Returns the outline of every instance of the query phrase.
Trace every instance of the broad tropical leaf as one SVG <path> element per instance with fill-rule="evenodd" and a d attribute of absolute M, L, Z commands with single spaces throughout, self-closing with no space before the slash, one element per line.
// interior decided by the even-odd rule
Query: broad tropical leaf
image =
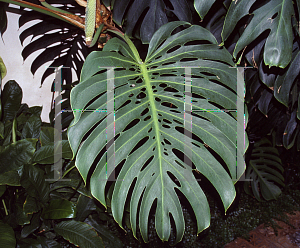
<path fill-rule="evenodd" d="M 265 200 L 269 200 L 276 199 L 281 194 L 281 190 L 276 184 L 284 186 L 284 179 L 282 175 L 283 170 L 277 149 L 272 146 L 271 142 L 268 139 L 264 138 L 255 143 L 254 146 L 246 173 L 246 179 L 250 179 L 252 181 L 245 181 L 244 186 L 245 191 L 249 194 L 255 196 L 257 200 L 261 201 L 261 195 Z M 249 189 L 250 185 L 252 190 Z"/>
<path fill-rule="evenodd" d="M 11 120 L 13 120 L 15 116 L 21 105 L 22 97 L 22 90 L 18 84 L 18 83 L 13 80 L 9 80 L 4 86 L 4 88 L 1 96 L 2 108 L 3 115 L 2 117 L 4 121 Z"/>
<path fill-rule="evenodd" d="M 191 164 L 212 183 L 220 195 L 226 211 L 236 196 L 232 177 L 237 179 L 243 174 L 243 168 L 236 175 L 236 157 L 243 160 L 244 149 L 239 146 L 236 154 L 236 144 L 237 122 L 233 115 L 219 109 L 235 110 L 237 98 L 236 92 L 237 86 L 236 68 L 232 68 L 232 58 L 226 50 L 219 47 L 213 35 L 207 30 L 199 26 L 192 26 L 172 36 L 173 31 L 180 26 L 189 24 L 185 22 L 171 22 L 160 28 L 154 35 L 150 43 L 148 53 L 144 63 L 140 58 L 138 52 L 126 35 L 124 38 L 127 44 L 116 38 L 111 39 L 105 46 L 103 51 L 91 53 L 87 58 L 81 74 L 81 82 L 71 91 L 71 102 L 74 113 L 74 119 L 68 130 L 68 136 L 73 154 L 77 154 L 75 163 L 85 182 L 90 181 L 91 193 L 106 207 L 105 189 L 108 178 L 113 177 L 114 166 L 106 166 L 105 148 L 113 140 L 106 140 L 106 131 L 114 127 L 114 122 L 109 122 L 106 108 L 114 105 L 113 101 L 107 99 L 107 79 L 106 67 L 115 67 L 114 76 L 115 95 L 115 157 L 108 157 L 108 164 L 115 159 L 114 163 L 120 170 L 113 192 L 111 206 L 114 217 L 121 227 L 126 197 L 130 197 L 130 213 L 133 232 L 136 236 L 138 220 L 143 240 L 148 241 L 148 218 L 151 206 L 157 202 L 155 220 L 157 233 L 162 240 L 168 240 L 170 235 L 170 214 L 174 220 L 177 233 L 177 242 L 181 240 L 184 230 L 184 219 L 177 191 L 183 193 L 193 208 L 198 222 L 198 233 L 209 226 L 210 214 L 207 199 L 192 172 Z M 192 130 L 190 131 L 184 117 L 191 113 L 185 110 L 185 99 L 192 95 Z M 188 90 L 184 77 L 186 67 L 197 67 L 192 69 L 192 86 L 191 93 L 183 93 Z M 191 149 L 191 155 L 185 155 L 190 162 L 183 159 L 187 136 L 186 132 L 192 132 Z M 215 151 L 224 162 L 230 171 L 230 176 L 211 152 Z M 132 194 L 128 193 L 133 186 Z M 191 102 L 186 104 L 191 107 Z M 91 172 L 91 178 L 87 177 Z"/>
<path fill-rule="evenodd" d="M 46 219 L 57 219 L 70 218 L 74 218 L 76 214 L 76 208 L 74 204 L 70 201 L 62 199 L 54 199 L 56 200 L 51 200 L 49 205 L 45 208 L 43 210 L 42 217 Z"/>
<path fill-rule="evenodd" d="M 284 68 L 290 63 L 292 56 L 293 33 L 291 20 L 293 15 L 295 15 L 294 7 L 292 0 L 273 0 L 268 2 L 254 11 L 253 12 L 253 17 L 236 44 L 234 52 L 234 57 L 236 58 L 238 53 L 252 42 L 265 31 L 270 30 L 268 37 L 266 40 L 264 50 L 264 63 L 270 67 L 273 66 Z M 248 15 L 251 7 L 256 1 L 254 0 L 241 0 L 237 1 L 232 1 L 226 16 L 222 33 L 223 42 L 227 39 L 240 19 L 245 16 Z"/>
<path fill-rule="evenodd" d="M 55 232 L 62 236 L 63 238 L 76 245 L 77 246 L 87 248 L 104 248 L 103 242 L 101 238 L 97 235 L 96 231 L 89 225 L 85 223 L 73 220 L 69 221 L 63 221 L 58 224 L 54 227 Z"/>
<path fill-rule="evenodd" d="M 214 4 L 215 0 L 194 0 L 194 6 L 196 10 L 201 18 L 202 19 L 203 19 L 213 4 Z"/>
<path fill-rule="evenodd" d="M 49 183 L 45 180 L 44 171 L 30 164 L 28 164 L 24 166 L 23 171 L 21 178 L 21 183 L 22 187 L 24 187 L 29 195 L 35 198 L 44 204 L 49 200 Z"/>
<path fill-rule="evenodd" d="M 170 16 L 175 15 L 178 20 L 183 21 L 187 21 L 191 22 L 192 14 L 189 4 L 187 0 L 172 0 L 168 1 L 160 0 L 154 0 L 150 1 L 146 0 L 136 0 L 132 1 L 126 0 L 117 0 L 113 1 L 104 1 L 105 4 L 113 4 L 113 16 L 114 20 L 118 25 L 122 25 L 128 36 L 135 36 L 140 37 L 143 43 L 148 43 L 153 35 L 162 25 L 166 24 L 169 20 Z M 134 33 L 136 28 L 138 33 Z"/>
<path fill-rule="evenodd" d="M 289 105 L 290 95 L 293 88 L 293 86 L 298 85 L 295 82 L 296 77 L 299 75 L 300 57 L 300 49 L 298 48 L 293 55 L 293 59 L 292 59 L 291 63 L 284 74 L 277 77 L 274 86 L 274 95 L 277 100 L 283 104 L 288 107 Z M 295 91 L 297 92 L 292 92 L 297 95 L 299 92 Z"/>
<path fill-rule="evenodd" d="M 28 163 L 32 157 L 36 149 L 35 147 L 36 145 L 37 139 L 23 139 L 7 146 L 5 148 L 0 154 L 0 172 L 1 174 L 9 171 L 15 170 L 24 165 Z"/>
<path fill-rule="evenodd" d="M 0 238 L 1 246 L 5 248 L 15 248 L 16 244 L 16 241 L 14 231 L 9 225 L 4 223 L 5 222 L 0 221 L 0 231 L 1 233 Z"/>

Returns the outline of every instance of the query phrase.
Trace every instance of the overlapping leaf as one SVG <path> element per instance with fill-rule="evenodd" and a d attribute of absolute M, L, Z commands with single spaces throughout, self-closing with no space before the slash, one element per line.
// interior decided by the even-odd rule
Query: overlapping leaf
<path fill-rule="evenodd" d="M 292 56 L 293 33 L 291 20 L 293 15 L 295 15 L 294 7 L 292 0 L 272 0 L 263 5 L 263 2 L 258 3 L 262 6 L 253 11 L 253 17 L 236 44 L 234 52 L 234 57 L 236 57 L 238 53 L 252 42 L 265 31 L 270 30 L 268 37 L 266 40 L 264 50 L 264 61 L 266 65 L 284 68 L 290 63 Z M 222 34 L 223 42 L 227 39 L 240 19 L 248 14 L 251 7 L 256 1 L 254 0 L 241 0 L 239 1 L 232 1 L 226 16 Z"/>
<path fill-rule="evenodd" d="M 249 165 L 246 172 L 246 179 L 250 179 L 252 181 L 245 181 L 244 186 L 245 191 L 249 194 L 253 194 L 256 198 L 256 199 L 261 201 L 261 195 L 265 200 L 269 200 L 276 199 L 280 195 L 281 191 L 278 185 L 284 186 L 284 179 L 282 175 L 283 170 L 277 149 L 271 145 L 271 142 L 265 138 L 264 138 L 254 144 L 254 148 L 252 152 L 250 160 Z M 250 184 L 252 190 L 250 190 Z"/>
<path fill-rule="evenodd" d="M 225 209 L 229 207 L 235 196 L 233 181 L 217 159 L 211 154 L 210 149 L 214 150 L 226 164 L 233 178 L 239 178 L 244 170 L 240 170 L 236 176 L 236 157 L 243 159 L 244 148 L 239 147 L 236 154 L 236 143 L 237 121 L 231 114 L 218 110 L 220 105 L 225 109 L 236 109 L 237 92 L 236 68 L 230 68 L 232 61 L 230 54 L 224 49 L 219 48 L 215 39 L 207 30 L 198 26 L 192 26 L 176 34 L 171 35 L 176 28 L 187 23 L 183 22 L 173 22 L 167 24 L 157 31 L 151 40 L 145 63 L 140 59 L 137 50 L 125 35 L 127 44 L 116 38 L 110 40 L 101 52 L 94 52 L 89 55 L 82 70 L 81 81 L 71 92 L 71 102 L 74 113 L 74 120 L 68 130 L 68 136 L 73 153 L 77 155 L 75 163 L 85 182 L 90 181 L 91 192 L 102 204 L 106 205 L 105 188 L 107 181 L 114 171 L 113 166 L 108 166 L 106 172 L 106 157 L 104 152 L 107 145 L 106 130 L 113 128 L 114 123 L 105 121 L 109 117 L 105 110 L 112 102 L 107 99 L 107 74 L 103 68 L 115 67 L 114 83 L 115 87 L 115 158 L 108 156 L 108 163 L 114 159 L 114 164 L 121 168 L 113 193 L 111 206 L 114 217 L 121 226 L 126 198 L 130 197 L 130 210 L 132 230 L 136 236 L 138 222 L 144 240 L 147 241 L 148 219 L 150 208 L 156 202 L 155 226 L 161 240 L 169 240 L 171 215 L 174 220 L 177 233 L 177 241 L 181 240 L 184 230 L 184 222 L 179 200 L 176 191 L 183 193 L 193 208 L 198 222 L 198 233 L 209 226 L 210 215 L 208 203 L 204 194 L 194 176 L 188 162 L 180 157 L 185 150 L 184 115 L 185 86 L 184 81 L 185 67 L 199 67 L 192 69 L 193 122 L 192 131 L 192 146 L 191 155 L 187 157 L 194 165 L 214 186 L 219 193 Z M 92 174 L 91 178 L 87 177 L 91 170 Z M 128 193 L 133 185 L 133 193 Z"/>
<path fill-rule="evenodd" d="M 126 0 L 121 0 L 109 1 L 107 0 L 103 2 L 107 5 L 113 5 L 113 16 L 114 20 L 118 25 L 122 25 L 127 35 L 140 37 L 143 43 L 148 43 L 155 32 L 163 25 L 167 23 L 172 15 L 176 16 L 177 20 L 186 21 L 191 21 L 192 15 L 191 9 L 189 4 L 187 0 L 172 0 L 168 1 L 160 0 L 154 0 L 150 1 L 146 0 L 136 0 L 132 1 Z M 135 32 L 137 29 L 137 33 Z"/>
<path fill-rule="evenodd" d="M 95 230 L 89 225 L 85 223 L 73 220 L 69 221 L 63 221 L 58 224 L 54 227 L 55 232 L 62 236 L 65 239 L 79 247 L 100 248 L 104 247 L 102 239 L 98 236 Z"/>

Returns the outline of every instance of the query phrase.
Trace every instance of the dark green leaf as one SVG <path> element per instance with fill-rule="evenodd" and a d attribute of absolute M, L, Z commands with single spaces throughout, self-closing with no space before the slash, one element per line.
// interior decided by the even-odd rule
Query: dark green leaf
<path fill-rule="evenodd" d="M 279 75 L 276 79 L 274 89 L 274 95 L 277 100 L 283 104 L 288 107 L 289 100 L 290 98 L 290 94 L 292 87 L 294 84 L 296 78 L 299 74 L 300 60 L 300 51 L 298 50 L 293 59 L 287 70 L 283 75 Z"/>
<path fill-rule="evenodd" d="M 14 170 L 3 173 L 0 174 L 0 185 L 18 186 L 21 186 L 20 181 L 20 175 L 22 171 L 23 166 L 21 166 L 18 170 Z"/>
<path fill-rule="evenodd" d="M 23 227 L 21 233 L 21 238 L 25 238 L 39 228 L 40 224 L 40 213 L 37 213 L 33 215 L 31 219 L 30 224 L 28 224 L 24 226 Z"/>
<path fill-rule="evenodd" d="M 35 148 L 37 140 L 38 139 L 23 139 L 6 147 L 0 154 L 0 172 L 1 174 L 12 170 L 17 169 L 21 166 L 29 162 L 32 157 L 34 153 L 36 148 Z"/>
<path fill-rule="evenodd" d="M 104 226 L 99 224 L 90 216 L 86 221 L 86 223 L 93 227 L 97 232 L 102 239 L 103 239 L 104 244 L 106 247 L 121 248 L 123 247 L 123 243 L 119 240 L 119 238 L 112 233 L 108 228 Z"/>
<path fill-rule="evenodd" d="M 271 142 L 265 138 L 255 143 L 254 146 L 249 164 L 246 173 L 246 179 L 250 179 L 251 182 L 245 180 L 244 187 L 245 191 L 250 194 L 255 196 L 257 200 L 261 201 L 261 194 L 265 200 L 270 200 L 277 199 L 281 192 L 280 188 L 276 184 L 284 185 L 284 179 L 282 175 L 283 169 L 280 158 L 279 159 L 279 154 L 276 148 L 272 146 Z M 252 192 L 248 189 L 251 184 Z"/>
<path fill-rule="evenodd" d="M 59 155 L 60 153 L 59 148 L 61 145 L 61 157 L 65 159 L 71 159 L 72 157 L 72 152 L 68 141 L 67 140 L 63 140 L 60 142 L 56 142 L 54 146 L 54 143 L 50 143 L 49 145 L 42 146 L 39 150 L 34 153 L 33 158 L 33 162 L 41 164 L 51 164 L 56 163 L 59 159 Z"/>
<path fill-rule="evenodd" d="M 0 121 L 0 139 L 4 139 L 4 126 L 3 122 Z M 0 103 L 1 105 L 1 101 Z M 0 116 L 1 118 L 1 114 Z"/>
<path fill-rule="evenodd" d="M 35 198 L 29 195 L 26 198 L 25 202 L 23 206 L 24 213 L 25 212 L 28 216 L 28 214 L 32 214 L 38 212 L 41 208 L 39 201 Z"/>
<path fill-rule="evenodd" d="M 194 6 L 196 10 L 201 18 L 202 19 L 203 19 L 213 4 L 214 4 L 215 0 L 194 0 Z"/>
<path fill-rule="evenodd" d="M 45 172 L 40 169 L 30 164 L 24 166 L 23 171 L 21 178 L 21 183 L 22 187 L 24 187 L 29 195 L 37 199 L 43 203 L 46 203 L 49 199 L 49 186 L 48 182 L 45 181 L 44 173 Z"/>
<path fill-rule="evenodd" d="M 123 25 L 126 31 L 126 34 L 130 36 L 134 36 L 134 30 L 137 26 L 139 32 L 136 36 L 141 37 L 142 43 L 148 43 L 153 35 L 160 27 L 168 22 L 167 12 L 174 14 L 178 19 L 178 20 L 190 22 L 191 20 L 191 11 L 187 0 L 171 0 L 169 1 L 171 5 L 169 9 L 163 0 L 154 0 L 150 1 L 146 0 L 138 0 L 132 1 L 114 0 L 113 15 L 114 19 L 118 25 Z M 126 24 L 124 25 L 124 20 L 126 20 Z"/>
<path fill-rule="evenodd" d="M 98 236 L 96 231 L 89 225 L 85 223 L 73 220 L 69 221 L 63 221 L 58 224 L 54 227 L 55 232 L 62 236 L 65 239 L 79 247 L 84 248 L 100 248 L 104 247 L 102 239 Z"/>
<path fill-rule="evenodd" d="M 272 0 L 257 9 L 252 13 L 253 17 L 236 44 L 234 52 L 234 57 L 236 58 L 238 53 L 252 42 L 261 34 L 267 30 L 271 30 L 266 41 L 264 49 L 264 63 L 270 67 L 273 66 L 284 68 L 290 63 L 292 57 L 293 37 L 292 25 L 291 21 L 292 15 L 295 15 L 293 4 L 292 0 Z M 224 23 L 222 34 L 223 41 L 225 41 L 233 30 L 240 19 L 249 13 L 250 8 L 256 0 L 240 0 L 238 1 L 232 1 Z"/>
<path fill-rule="evenodd" d="M 6 189 L 6 185 L 0 185 L 0 197 L 5 193 Z"/>
<path fill-rule="evenodd" d="M 57 219 L 70 218 L 74 218 L 76 213 L 76 206 L 71 202 L 67 200 L 62 199 L 58 199 L 56 200 L 51 200 L 49 205 L 45 208 L 43 210 L 43 218 L 48 219 Z"/>
<path fill-rule="evenodd" d="M 40 116 L 36 115 L 32 115 L 27 121 L 24 126 L 22 131 L 22 135 L 21 137 L 22 139 L 29 138 L 36 138 L 38 139 L 40 135 L 41 128 L 41 124 L 42 122 Z"/>
<path fill-rule="evenodd" d="M 15 248 L 16 244 L 15 234 L 13 229 L 7 224 L 6 224 L 1 221 L 0 222 L 0 233 L 1 233 L 0 237 L 0 241 L 1 247 L 6 248 Z"/>
<path fill-rule="evenodd" d="M 11 120 L 11 122 L 14 118 L 21 105 L 22 97 L 22 90 L 18 84 L 13 80 L 9 80 L 4 86 L 4 88 L 2 94 L 2 103 L 3 119 L 4 121 Z"/>
<path fill-rule="evenodd" d="M 92 211 L 96 210 L 96 206 L 93 199 L 90 198 L 83 195 L 80 195 L 77 202 L 76 207 L 77 211 L 76 218 L 75 220 L 80 221 L 84 221 L 89 214 L 93 212 Z"/>
<path fill-rule="evenodd" d="M 41 145 L 43 146 L 52 144 L 54 141 L 54 135 L 58 135 L 58 130 L 53 128 L 54 127 L 42 127 L 41 130 L 40 137 Z"/>

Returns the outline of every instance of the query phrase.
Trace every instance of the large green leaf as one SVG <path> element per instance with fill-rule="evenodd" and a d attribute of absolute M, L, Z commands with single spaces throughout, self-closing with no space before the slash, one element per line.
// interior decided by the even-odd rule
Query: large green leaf
<path fill-rule="evenodd" d="M 24 187 L 29 195 L 39 200 L 40 202 L 45 204 L 49 199 L 49 186 L 48 182 L 45 181 L 44 172 L 44 171 L 30 164 L 28 164 L 24 166 L 23 171 L 21 178 L 21 183 L 22 187 Z"/>
<path fill-rule="evenodd" d="M 15 248 L 16 244 L 16 241 L 14 231 L 9 225 L 4 223 L 1 220 L 0 222 L 0 233 L 1 233 L 0 237 L 0 241 L 1 247 L 6 248 Z"/>
<path fill-rule="evenodd" d="M 22 130 L 22 134 L 21 138 L 23 139 L 28 138 L 36 138 L 38 139 L 40 135 L 41 127 L 41 123 L 42 123 L 41 119 L 39 115 L 33 115 L 29 117 Z"/>
<path fill-rule="evenodd" d="M 76 213 L 76 209 L 75 205 L 71 202 L 67 200 L 61 199 L 57 199 L 55 200 L 51 200 L 49 206 L 43 209 L 43 218 L 48 219 L 55 219 L 70 218 L 74 218 Z"/>
<path fill-rule="evenodd" d="M 201 18 L 202 19 L 203 19 L 213 4 L 214 4 L 215 0 L 194 0 L 194 6 L 196 10 Z"/>
<path fill-rule="evenodd" d="M 15 116 L 21 105 L 22 97 L 22 90 L 19 85 L 15 81 L 11 80 L 4 85 L 4 88 L 1 97 L 2 104 L 3 118 L 4 121 L 9 120 L 13 120 Z"/>
<path fill-rule="evenodd" d="M 73 220 L 69 221 L 63 221 L 58 224 L 54 227 L 55 232 L 62 236 L 65 239 L 79 247 L 84 248 L 100 248 L 104 247 L 102 239 L 98 236 L 95 230 L 89 225 L 85 223 Z"/>
<path fill-rule="evenodd" d="M 54 155 L 60 154 L 60 150 L 58 149 L 61 145 L 61 154 L 62 158 L 71 159 L 72 157 L 72 152 L 70 148 L 69 142 L 67 140 L 63 140 L 58 142 L 54 143 L 55 142 L 49 143 L 49 145 L 42 146 L 40 149 L 35 152 L 32 159 L 34 163 L 45 164 L 50 164 L 55 163 L 58 161 L 59 157 Z"/>
<path fill-rule="evenodd" d="M 208 202 L 187 161 L 182 161 L 185 145 L 184 123 L 185 109 L 185 79 L 185 67 L 201 67 L 192 69 L 193 118 L 191 155 L 186 154 L 186 158 L 192 161 L 196 169 L 210 181 L 218 192 L 223 202 L 226 211 L 236 196 L 232 178 L 239 178 L 243 172 L 243 168 L 236 174 L 236 159 L 243 161 L 244 148 L 239 147 L 236 152 L 237 121 L 232 115 L 224 111 L 219 110 L 219 106 L 232 110 L 236 109 L 237 72 L 236 68 L 230 68 L 233 59 L 226 50 L 219 47 L 213 35 L 207 30 L 199 26 L 192 26 L 178 33 L 170 35 L 177 27 L 190 24 L 184 22 L 173 22 L 165 25 L 156 32 L 150 42 L 148 53 L 145 62 L 141 61 L 138 52 L 126 35 L 126 43 L 116 38 L 109 40 L 103 51 L 90 53 L 84 65 L 81 76 L 81 82 L 71 91 L 71 102 L 74 113 L 74 119 L 68 130 L 68 136 L 73 153 L 77 155 L 75 163 L 85 182 L 90 181 L 91 193 L 106 207 L 105 189 L 108 177 L 112 176 L 113 166 L 106 166 L 106 155 L 104 151 L 107 145 L 106 128 L 113 130 L 114 124 L 106 121 L 107 113 L 103 110 L 107 109 L 107 74 L 103 67 L 122 67 L 114 71 L 115 98 L 115 158 L 108 156 L 108 161 L 114 161 L 115 165 L 121 167 L 113 192 L 111 205 L 114 218 L 122 226 L 124 208 L 127 197 L 130 197 L 130 212 L 132 229 L 135 236 L 137 229 L 136 223 L 139 217 L 139 225 L 143 239 L 148 240 L 148 218 L 151 206 L 157 202 L 155 221 L 157 233 L 162 240 L 168 240 L 171 228 L 170 214 L 173 218 L 176 226 L 177 241 L 181 240 L 185 229 L 182 210 L 176 191 L 183 193 L 194 210 L 198 225 L 198 233 L 209 226 L 210 216 Z M 216 152 L 228 167 L 230 176 L 213 154 L 212 150 Z M 131 185 L 134 191 L 129 194 Z M 91 178 L 87 177 L 91 172 Z"/>
<path fill-rule="evenodd" d="M 23 139 L 7 146 L 0 154 L 0 172 L 1 174 L 9 171 L 17 169 L 21 166 L 29 162 L 32 157 L 34 153 L 36 148 L 35 148 L 37 140 L 38 139 Z"/>
<path fill-rule="evenodd" d="M 264 138 L 255 143 L 254 146 L 246 173 L 246 178 L 252 181 L 245 181 L 244 186 L 245 191 L 249 194 L 253 194 L 257 200 L 261 201 L 261 195 L 265 200 L 269 200 L 276 199 L 281 194 L 281 190 L 276 184 L 284 186 L 284 179 L 282 175 L 283 170 L 277 149 L 272 146 L 271 142 L 268 139 Z M 250 190 L 250 184 L 252 190 Z"/>
<path fill-rule="evenodd" d="M 278 101 L 282 103 L 286 106 L 288 107 L 289 102 L 290 98 L 290 94 L 296 78 L 299 74 L 300 58 L 300 50 L 297 50 L 294 55 L 291 63 L 286 71 L 283 75 L 279 75 L 276 79 L 274 86 L 274 95 Z"/>
<path fill-rule="evenodd" d="M 121 248 L 123 247 L 123 245 L 120 239 L 111 232 L 107 227 L 96 222 L 90 215 L 86 221 L 87 225 L 88 224 L 94 228 L 103 240 L 104 243 L 106 247 Z"/>
<path fill-rule="evenodd" d="M 22 166 L 17 170 L 18 169 L 9 171 L 0 174 L 0 185 L 21 186 L 20 185 L 20 176 L 23 166 Z"/>
<path fill-rule="evenodd" d="M 168 16 L 175 15 L 179 20 L 184 21 L 191 21 L 191 12 L 189 4 L 187 0 L 169 0 L 167 4 L 164 0 L 154 0 L 150 1 L 146 0 L 136 0 L 132 1 L 126 0 L 114 0 L 113 3 L 113 16 L 114 20 L 118 25 L 122 25 L 125 30 L 127 35 L 132 36 L 136 35 L 134 34 L 135 28 L 140 32 L 136 34 L 139 38 L 140 37 L 143 43 L 148 43 L 153 35 L 160 27 L 168 22 Z"/>
<path fill-rule="evenodd" d="M 253 11 L 253 17 L 241 36 L 237 42 L 234 52 L 234 57 L 236 57 L 238 53 L 252 42 L 261 34 L 267 30 L 271 30 L 266 41 L 264 49 L 264 61 L 266 65 L 284 68 L 290 63 L 292 57 L 293 35 L 291 19 L 295 14 L 292 0 L 272 0 Z M 227 13 L 223 28 L 222 34 L 223 42 L 227 39 L 240 19 L 248 14 L 251 7 L 256 1 L 254 0 L 240 0 L 238 1 L 232 1 L 229 9 Z"/>

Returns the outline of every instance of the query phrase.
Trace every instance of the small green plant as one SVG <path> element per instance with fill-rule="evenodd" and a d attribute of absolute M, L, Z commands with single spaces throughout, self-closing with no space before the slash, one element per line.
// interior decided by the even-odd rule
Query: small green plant
<path fill-rule="evenodd" d="M 97 219 L 102 215 L 105 221 L 109 216 L 103 209 L 96 206 L 89 192 L 82 184 L 82 180 L 71 159 L 72 152 L 65 134 L 62 135 L 62 140 L 60 144 L 62 148 L 63 179 L 68 181 L 54 180 L 55 165 L 58 161 L 53 159 L 59 142 L 54 143 L 54 134 L 57 130 L 41 121 L 40 116 L 42 107 L 29 107 L 25 104 L 21 104 L 22 96 L 22 91 L 19 85 L 14 81 L 7 81 L 1 94 L 1 100 L 2 114 L 0 120 L 0 241 L 2 248 L 29 247 L 33 245 L 48 247 L 63 247 L 68 246 L 69 242 L 81 247 L 92 247 L 96 248 L 103 247 L 123 247 L 122 243 L 114 235 L 110 233 L 104 225 L 94 219 L 96 213 Z"/>

